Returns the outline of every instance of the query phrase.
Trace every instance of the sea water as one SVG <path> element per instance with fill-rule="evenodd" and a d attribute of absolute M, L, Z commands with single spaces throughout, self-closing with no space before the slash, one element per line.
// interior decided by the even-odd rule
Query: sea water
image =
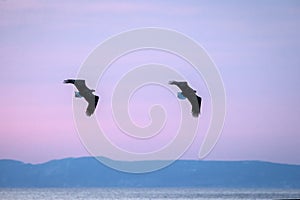
<path fill-rule="evenodd" d="M 0 188 L 0 199 L 3 200 L 82 200 L 96 200 L 100 199 L 107 200 L 148 200 L 152 199 L 157 200 L 161 199 L 162 200 L 173 199 L 177 200 L 190 199 L 228 199 L 271 199 L 291 199 L 300 198 L 300 190 L 292 189 L 220 189 L 188 188 Z"/>

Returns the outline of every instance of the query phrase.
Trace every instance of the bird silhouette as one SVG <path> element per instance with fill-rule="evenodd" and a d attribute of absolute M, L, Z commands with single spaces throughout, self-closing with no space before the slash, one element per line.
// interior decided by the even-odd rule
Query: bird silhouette
<path fill-rule="evenodd" d="M 181 89 L 181 94 L 179 91 L 178 96 L 179 99 L 183 99 L 187 98 L 191 104 L 192 106 L 192 114 L 194 117 L 198 117 L 200 113 L 201 105 L 202 98 L 196 95 L 196 90 L 194 90 L 189 86 L 187 82 L 181 82 L 173 81 L 169 81 L 170 86 L 171 85 L 175 85 Z"/>
<path fill-rule="evenodd" d="M 96 108 L 99 98 L 100 97 L 95 95 L 92 93 L 96 91 L 92 89 L 92 90 L 87 87 L 85 83 L 85 80 L 77 79 L 78 80 L 72 79 L 67 79 L 63 81 L 66 84 L 73 84 L 78 90 L 78 92 L 75 92 L 75 96 L 76 98 L 80 98 L 82 97 L 88 102 L 88 106 L 86 110 L 86 114 L 87 116 L 91 116 L 94 112 Z"/>

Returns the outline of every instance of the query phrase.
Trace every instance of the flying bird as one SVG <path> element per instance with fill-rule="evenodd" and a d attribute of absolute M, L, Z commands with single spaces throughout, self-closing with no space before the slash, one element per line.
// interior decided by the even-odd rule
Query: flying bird
<path fill-rule="evenodd" d="M 95 95 L 92 93 L 96 91 L 92 89 L 92 90 L 87 87 L 84 80 L 76 79 L 78 80 L 72 79 L 63 80 L 65 84 L 73 84 L 78 90 L 78 92 L 75 92 L 75 97 L 78 98 L 82 98 L 82 97 L 88 102 L 88 106 L 86 110 L 86 114 L 87 116 L 91 116 L 94 112 L 96 108 L 99 98 L 100 97 Z"/>
<path fill-rule="evenodd" d="M 175 85 L 181 89 L 181 92 L 178 92 L 178 95 L 177 95 L 179 99 L 183 99 L 187 98 L 188 99 L 192 106 L 192 114 L 194 117 L 198 117 L 200 113 L 201 105 L 202 98 L 196 95 L 196 91 L 191 88 L 188 84 L 187 82 L 181 82 L 173 81 L 169 81 L 170 86 L 171 85 Z"/>

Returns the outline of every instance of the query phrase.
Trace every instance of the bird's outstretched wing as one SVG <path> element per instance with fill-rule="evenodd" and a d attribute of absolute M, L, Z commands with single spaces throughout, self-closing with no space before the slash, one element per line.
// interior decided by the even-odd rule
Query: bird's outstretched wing
<path fill-rule="evenodd" d="M 192 106 L 192 114 L 194 117 L 198 117 L 200 113 L 201 105 L 201 101 L 202 101 L 201 97 L 200 97 L 196 95 L 196 91 L 191 88 L 187 83 L 188 82 L 184 82 L 170 81 L 169 84 L 174 85 L 175 85 L 181 89 L 182 93 L 182 95 L 188 99 Z"/>
<path fill-rule="evenodd" d="M 99 96 L 94 95 L 89 98 L 85 100 L 89 101 L 88 102 L 88 106 L 86 111 L 86 115 L 89 116 L 91 116 L 94 112 L 96 108 L 99 98 Z"/>
<path fill-rule="evenodd" d="M 200 113 L 201 105 L 201 101 L 202 101 L 201 97 L 200 97 L 195 94 L 193 95 L 187 97 L 187 98 L 191 104 L 192 106 L 192 114 L 194 117 L 198 117 Z"/>
<path fill-rule="evenodd" d="M 85 81 L 86 80 L 76 79 L 77 80 L 73 79 L 68 79 L 63 81 L 65 82 L 63 83 L 70 83 L 75 85 L 75 86 L 78 90 L 78 91 L 82 93 L 90 91 L 90 89 L 86 86 Z"/>

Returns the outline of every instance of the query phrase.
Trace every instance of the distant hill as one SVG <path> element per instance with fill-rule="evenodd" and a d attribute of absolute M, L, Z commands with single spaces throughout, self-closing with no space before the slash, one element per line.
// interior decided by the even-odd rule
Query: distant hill
<path fill-rule="evenodd" d="M 94 158 L 90 157 L 84 157 L 82 158 L 70 158 L 59 160 L 55 160 L 42 164 L 38 164 L 34 165 L 12 160 L 0 160 L 0 187 L 213 187 L 215 188 L 220 187 L 224 188 L 228 187 L 239 188 L 300 188 L 300 165 L 295 165 L 277 164 L 273 163 L 254 161 L 206 161 L 178 160 L 171 165 L 163 169 L 154 172 L 142 174 L 133 174 L 120 172 L 105 166 Z"/>

